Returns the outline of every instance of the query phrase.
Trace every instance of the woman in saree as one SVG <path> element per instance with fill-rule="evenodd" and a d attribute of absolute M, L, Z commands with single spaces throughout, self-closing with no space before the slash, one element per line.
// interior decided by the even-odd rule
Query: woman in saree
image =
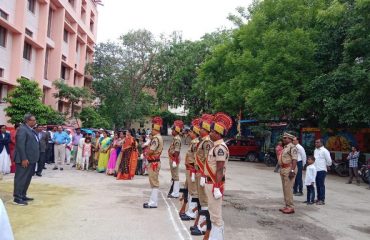
<path fill-rule="evenodd" d="M 107 175 L 114 175 L 115 171 L 116 164 L 117 158 L 120 152 L 120 150 L 122 146 L 122 141 L 120 137 L 118 132 L 117 131 L 114 135 L 114 137 L 111 150 L 110 153 L 110 157 L 108 163 L 107 171 Z"/>
<path fill-rule="evenodd" d="M 97 172 L 101 173 L 106 171 L 107 166 L 109 157 L 109 154 L 111 146 L 111 139 L 112 138 L 108 137 L 108 133 L 105 131 L 103 131 L 103 138 L 100 144 L 99 149 L 99 158 L 98 163 Z"/>
<path fill-rule="evenodd" d="M 130 131 L 126 131 L 126 135 L 124 143 L 122 149 L 122 155 L 121 153 L 122 158 L 119 167 L 117 176 L 117 180 L 130 180 L 134 178 L 136 170 L 138 157 L 137 144 L 137 143 L 130 133 Z"/>

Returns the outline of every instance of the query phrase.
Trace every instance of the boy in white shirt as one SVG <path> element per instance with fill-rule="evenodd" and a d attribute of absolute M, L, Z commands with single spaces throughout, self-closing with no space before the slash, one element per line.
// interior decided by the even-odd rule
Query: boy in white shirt
<path fill-rule="evenodd" d="M 315 159 L 313 156 L 309 156 L 307 160 L 307 163 L 308 165 L 306 169 L 305 184 L 307 188 L 307 201 L 304 203 L 307 203 L 307 205 L 311 205 L 314 204 L 315 194 L 315 189 L 314 184 L 315 186 L 315 181 L 317 173 L 315 165 Z"/>

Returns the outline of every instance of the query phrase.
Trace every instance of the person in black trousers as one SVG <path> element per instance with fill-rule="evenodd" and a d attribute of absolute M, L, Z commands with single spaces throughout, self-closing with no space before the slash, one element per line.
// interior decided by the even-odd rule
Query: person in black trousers
<path fill-rule="evenodd" d="M 37 125 L 36 131 L 38 135 L 40 146 L 40 156 L 39 160 L 37 164 L 37 168 L 36 175 L 40 177 L 42 176 L 42 172 L 44 168 L 45 164 L 46 156 L 46 149 L 48 145 L 49 137 L 48 133 L 43 131 L 43 127 L 39 125 L 38 127 Z"/>
<path fill-rule="evenodd" d="M 26 114 L 24 118 L 24 123 L 18 130 L 16 136 L 16 142 L 15 149 L 14 158 L 16 165 L 16 170 L 14 180 L 14 204 L 19 205 L 27 205 L 28 201 L 32 201 L 34 199 L 27 196 L 27 191 L 31 181 L 33 175 L 35 171 L 35 164 L 39 161 L 40 153 L 40 146 L 38 137 L 37 133 L 32 129 L 36 124 L 36 118 L 31 114 Z"/>

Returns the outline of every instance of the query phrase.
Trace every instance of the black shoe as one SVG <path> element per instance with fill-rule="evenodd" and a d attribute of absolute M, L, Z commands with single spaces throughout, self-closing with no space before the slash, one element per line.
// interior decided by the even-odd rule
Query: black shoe
<path fill-rule="evenodd" d="M 180 217 L 180 218 L 182 221 L 186 221 L 195 220 L 195 218 L 193 218 L 185 214 L 181 214 Z"/>
<path fill-rule="evenodd" d="M 157 206 L 151 206 L 147 203 L 144 203 L 143 206 L 143 208 L 157 208 Z"/>
<path fill-rule="evenodd" d="M 33 201 L 34 199 L 35 198 L 30 198 L 26 196 L 27 197 L 23 197 L 22 200 L 24 201 L 28 201 L 26 202 L 30 201 Z"/>
<path fill-rule="evenodd" d="M 191 231 L 191 235 L 198 236 L 204 235 L 206 233 L 198 229 L 198 227 L 197 227 Z"/>
<path fill-rule="evenodd" d="M 42 177 L 42 174 L 40 173 L 36 173 L 37 176 Z"/>
<path fill-rule="evenodd" d="M 60 171 L 63 171 L 63 168 L 60 168 Z"/>
<path fill-rule="evenodd" d="M 325 205 L 325 202 L 324 202 L 320 200 L 321 201 L 317 201 L 316 204 L 317 205 Z"/>
<path fill-rule="evenodd" d="M 313 205 L 315 203 L 313 202 L 307 202 L 307 205 Z"/>
<path fill-rule="evenodd" d="M 175 197 L 171 195 L 168 195 L 168 198 L 173 199 L 178 199 L 180 197 Z"/>
<path fill-rule="evenodd" d="M 293 194 L 296 196 L 303 196 L 303 193 L 302 192 L 298 192 L 298 193 Z"/>
<path fill-rule="evenodd" d="M 76 166 L 76 164 L 72 165 L 72 168 L 75 168 Z"/>
<path fill-rule="evenodd" d="M 58 167 L 55 167 L 51 170 L 58 170 Z"/>
<path fill-rule="evenodd" d="M 197 229 L 197 226 L 191 226 L 190 229 L 190 231 L 195 231 L 193 230 Z"/>
<path fill-rule="evenodd" d="M 44 167 L 42 168 L 45 170 L 48 168 Z"/>
<path fill-rule="evenodd" d="M 15 198 L 13 202 L 14 206 L 15 205 L 25 206 L 29 204 L 25 201 L 21 199 Z"/>
<path fill-rule="evenodd" d="M 308 201 L 304 201 L 303 203 L 310 203 Z"/>

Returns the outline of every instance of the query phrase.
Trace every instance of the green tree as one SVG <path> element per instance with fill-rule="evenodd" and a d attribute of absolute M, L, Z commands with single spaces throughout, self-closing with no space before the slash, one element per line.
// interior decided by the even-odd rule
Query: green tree
<path fill-rule="evenodd" d="M 72 118 L 74 118 L 76 114 L 75 106 L 79 104 L 80 102 L 83 103 L 89 102 L 91 98 L 91 94 L 87 88 L 76 87 L 70 86 L 63 81 L 65 80 L 58 80 L 53 82 L 53 84 L 56 88 L 58 90 L 54 95 L 54 97 L 62 101 L 64 100 L 67 101 L 68 107 L 65 113 L 66 117 L 68 115 Z"/>
<path fill-rule="evenodd" d="M 82 122 L 82 126 L 85 128 L 99 128 L 110 129 L 111 127 L 108 121 L 103 117 L 99 114 L 98 109 L 97 109 L 93 107 L 84 107 L 86 108 L 82 108 L 82 110 L 79 114 L 79 117 Z"/>
<path fill-rule="evenodd" d="M 190 109 L 190 115 L 196 115 L 208 108 L 209 103 L 205 99 L 203 88 L 196 85 L 196 81 L 198 74 L 199 67 L 204 60 L 210 55 L 216 45 L 222 43 L 228 39 L 230 35 L 230 31 L 224 30 L 219 30 L 219 31 L 204 35 L 200 41 L 183 41 L 180 37 L 176 36 L 161 49 L 157 59 L 158 71 L 155 76 L 158 81 L 156 87 L 158 100 L 160 104 L 168 104 L 172 106 L 179 106 L 184 105 L 186 109 Z"/>
<path fill-rule="evenodd" d="M 26 113 L 30 113 L 35 115 L 39 124 L 62 124 L 64 120 L 63 116 L 54 110 L 49 106 L 42 104 L 41 100 L 42 96 L 42 92 L 38 85 L 37 81 L 31 81 L 25 78 L 20 78 L 16 81 L 20 84 L 14 88 L 5 99 L 9 104 L 5 111 L 7 115 L 10 119 L 10 123 L 14 124 L 23 122 L 23 118 Z"/>
<path fill-rule="evenodd" d="M 142 118 L 144 116 L 149 115 L 153 108 L 154 100 L 152 95 L 150 95 L 151 89 L 149 88 L 154 80 L 152 76 L 153 67 L 160 43 L 154 37 L 151 32 L 144 30 L 133 31 L 121 36 L 118 43 L 109 42 L 99 44 L 96 48 L 94 63 L 90 67 L 94 77 L 93 86 L 94 92 L 101 102 L 101 113 L 116 127 L 120 127 L 124 126 L 129 128 L 133 120 Z"/>

